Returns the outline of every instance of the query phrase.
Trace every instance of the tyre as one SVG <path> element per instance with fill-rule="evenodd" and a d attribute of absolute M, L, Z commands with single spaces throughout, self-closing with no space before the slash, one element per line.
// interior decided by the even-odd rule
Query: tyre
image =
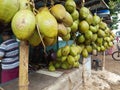
<path fill-rule="evenodd" d="M 120 61 L 120 51 L 116 51 L 112 53 L 112 58 L 117 61 Z"/>

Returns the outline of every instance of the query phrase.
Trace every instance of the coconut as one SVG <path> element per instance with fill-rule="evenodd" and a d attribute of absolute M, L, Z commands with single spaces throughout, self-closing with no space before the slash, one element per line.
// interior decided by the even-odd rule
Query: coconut
<path fill-rule="evenodd" d="M 40 8 L 39 12 L 36 16 L 37 23 L 39 27 L 40 32 L 45 36 L 48 37 L 52 38 L 53 37 L 57 36 L 58 32 L 58 26 L 57 22 L 55 18 L 49 11 L 47 7 L 42 7 L 44 8 Z"/>
<path fill-rule="evenodd" d="M 99 24 L 101 20 L 100 17 L 95 14 L 93 17 L 93 21 L 92 24 L 95 25 Z"/>
<path fill-rule="evenodd" d="M 74 10 L 72 14 L 71 12 L 71 15 L 73 19 L 74 22 L 76 20 L 79 19 L 79 12 L 76 10 Z"/>
<path fill-rule="evenodd" d="M 97 39 L 98 35 L 97 34 L 93 34 L 92 39 L 92 40 L 94 43 Z"/>
<path fill-rule="evenodd" d="M 86 18 L 85 19 L 88 23 L 89 25 L 92 24 L 93 20 L 93 15 L 92 14 L 88 14 Z"/>
<path fill-rule="evenodd" d="M 74 21 L 71 27 L 71 32 L 75 33 L 75 31 L 76 33 L 78 29 L 78 25 L 77 21 Z"/>
<path fill-rule="evenodd" d="M 85 58 L 89 57 L 88 56 L 88 52 L 86 48 L 85 47 L 82 51 L 82 56 Z"/>
<path fill-rule="evenodd" d="M 82 43 L 85 42 L 85 38 L 84 35 L 81 35 L 77 37 L 78 41 L 78 43 Z"/>
<path fill-rule="evenodd" d="M 56 4 L 56 5 L 50 8 L 50 11 L 55 18 L 59 21 L 60 19 L 60 21 L 65 17 L 66 13 L 66 11 L 63 5 L 59 4 Z"/>
<path fill-rule="evenodd" d="M 96 24 L 96 26 L 90 25 L 90 31 L 93 31 L 91 32 L 96 33 L 98 31 L 97 26 Z"/>
<path fill-rule="evenodd" d="M 74 0 L 67 0 L 65 4 L 65 7 L 68 12 L 71 13 L 76 9 L 76 2 L 75 4 Z"/>
<path fill-rule="evenodd" d="M 62 37 L 66 35 L 67 35 L 68 32 L 66 26 L 65 28 L 64 24 L 58 24 L 58 36 Z"/>
<path fill-rule="evenodd" d="M 85 19 L 90 13 L 89 9 L 85 7 L 81 7 L 80 12 L 79 10 L 80 17 L 81 19 Z"/>
<path fill-rule="evenodd" d="M 43 38 L 43 39 L 45 46 L 50 46 L 54 45 L 57 41 L 57 37 L 52 38 L 46 37 Z"/>
<path fill-rule="evenodd" d="M 62 21 L 63 23 L 66 27 L 70 27 L 73 23 L 73 20 L 71 15 L 67 12 L 66 11 L 66 16 L 64 17 Z"/>
<path fill-rule="evenodd" d="M 105 22 L 101 21 L 99 24 L 100 28 L 104 30 L 107 28 L 107 24 Z"/>
<path fill-rule="evenodd" d="M 63 41 L 69 41 L 71 37 L 70 33 L 68 33 L 68 34 L 63 37 L 62 36 Z"/>
<path fill-rule="evenodd" d="M 98 37 L 105 37 L 105 32 L 101 29 L 99 29 L 98 32 Z"/>
<path fill-rule="evenodd" d="M 28 40 L 28 39 L 33 33 L 35 29 L 35 25 L 36 21 L 35 23 L 35 17 L 33 13 L 31 12 L 33 11 L 27 10 L 21 10 L 19 11 L 15 14 L 15 15 L 12 20 L 12 24 L 11 22 L 13 32 L 18 39 L 23 40 Z"/>
<path fill-rule="evenodd" d="M 90 53 L 92 52 L 92 46 L 88 45 L 87 44 L 86 48 L 89 54 Z"/>
<path fill-rule="evenodd" d="M 19 0 L 1 0 L 0 3 L 0 22 L 5 24 L 9 23 L 14 15 L 15 15 L 19 8 Z"/>
<path fill-rule="evenodd" d="M 37 46 L 41 43 L 41 39 L 37 31 L 36 29 L 32 36 L 28 39 L 29 43 L 33 46 Z M 42 37 L 43 39 L 43 36 Z"/>
<path fill-rule="evenodd" d="M 20 2 L 20 10 L 23 9 L 27 9 L 31 10 L 30 3 L 29 5 L 29 0 L 19 0 Z"/>
<path fill-rule="evenodd" d="M 88 31 L 89 29 L 89 24 L 84 20 L 80 22 L 79 25 L 79 31 L 82 33 L 84 33 Z"/>

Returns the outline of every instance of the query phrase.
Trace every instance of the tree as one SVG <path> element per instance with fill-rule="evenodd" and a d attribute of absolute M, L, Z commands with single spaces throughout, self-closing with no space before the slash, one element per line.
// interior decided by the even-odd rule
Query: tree
<path fill-rule="evenodd" d="M 118 13 L 120 13 L 120 0 L 110 0 L 109 3 L 110 10 L 112 18 L 112 22 L 110 26 L 112 26 L 109 28 L 114 29 L 118 29 L 118 24 L 116 24 L 120 21 L 118 17 Z"/>

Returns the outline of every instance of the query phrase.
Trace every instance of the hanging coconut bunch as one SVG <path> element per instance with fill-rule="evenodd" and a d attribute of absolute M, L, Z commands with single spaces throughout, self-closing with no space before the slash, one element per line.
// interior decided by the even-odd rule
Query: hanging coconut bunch
<path fill-rule="evenodd" d="M 8 1 L 10 0 L 5 0 L 0 2 L 0 22 L 2 22 L 6 24 L 10 22 L 11 22 L 11 24 L 13 32 L 18 39 L 27 41 L 33 46 L 37 46 L 42 42 L 44 46 L 49 46 L 54 45 L 57 41 L 57 37 L 61 37 L 64 41 L 68 41 L 71 39 L 75 40 L 75 43 L 81 47 L 81 54 L 83 57 L 87 57 L 93 50 L 102 51 L 104 51 L 110 47 L 113 46 L 114 35 L 111 32 L 107 24 L 96 14 L 93 15 L 90 11 L 89 8 L 85 7 L 84 4 L 83 4 L 81 8 L 78 9 L 74 0 L 66 0 L 64 4 L 56 4 L 51 0 L 52 2 L 51 6 L 49 7 L 45 6 L 41 7 L 37 10 L 36 9 L 33 0 L 16 0 Z"/>
<path fill-rule="evenodd" d="M 67 17 L 71 17 L 67 20 L 67 22 L 70 21 L 72 22 L 67 25 L 66 26 L 71 30 L 69 30 L 67 35 L 66 34 L 65 38 L 67 37 L 68 38 L 69 37 L 70 40 L 70 38 L 74 39 L 75 35 L 78 30 L 79 18 L 79 12 L 76 7 L 76 4 L 74 0 L 66 0 L 65 4 L 65 8 L 66 10 L 68 15 L 67 16 Z M 65 41 L 69 41 L 68 40 L 69 39 L 66 40 L 64 38 L 64 36 L 62 39 Z M 64 20 L 66 20 L 65 18 Z"/>
<path fill-rule="evenodd" d="M 102 18 L 101 18 L 96 14 L 93 15 L 90 11 L 89 8 L 85 7 L 84 4 L 84 2 L 82 6 L 79 10 L 79 17 L 78 21 L 79 21 L 77 33 L 76 37 L 77 36 L 75 40 L 77 45 L 78 45 L 83 48 L 81 52 L 81 55 L 86 58 L 90 54 L 95 50 L 100 51 L 104 51 L 112 46 L 113 46 L 113 42 L 114 36 L 113 37 L 109 28 L 106 23 L 102 21 Z M 76 15 L 77 17 L 77 14 Z"/>
<path fill-rule="evenodd" d="M 64 41 L 68 41 L 69 40 L 71 36 L 70 35 L 71 30 L 67 29 L 73 24 L 73 20 L 72 17 L 69 13 L 69 12 L 66 11 L 65 7 L 61 4 L 54 4 L 56 5 L 52 5 L 52 7 L 50 9 L 51 14 L 56 18 L 58 25 L 58 29 L 57 27 L 58 32 L 58 36 L 62 38 Z"/>

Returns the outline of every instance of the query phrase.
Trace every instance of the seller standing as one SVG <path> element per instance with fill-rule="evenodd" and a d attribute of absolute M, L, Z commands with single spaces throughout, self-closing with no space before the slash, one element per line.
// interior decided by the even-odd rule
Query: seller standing
<path fill-rule="evenodd" d="M 5 31 L 2 33 L 2 37 L 3 41 L 1 45 L 0 46 L 0 57 L 2 69 L 2 83 L 4 83 L 13 79 L 17 78 L 19 74 L 18 75 L 19 71 L 19 46 L 17 41 L 15 41 L 17 40 L 12 38 L 12 33 L 9 31 Z"/>

